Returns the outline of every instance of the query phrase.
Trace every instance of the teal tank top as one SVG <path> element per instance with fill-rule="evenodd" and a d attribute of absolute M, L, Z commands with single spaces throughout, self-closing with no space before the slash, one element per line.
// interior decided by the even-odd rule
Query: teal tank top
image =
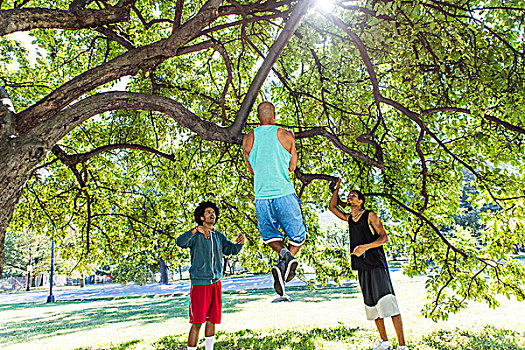
<path fill-rule="evenodd" d="M 289 176 L 289 163 L 292 156 L 281 144 L 277 137 L 278 126 L 272 125 L 262 125 L 254 129 L 254 141 L 253 146 L 248 158 L 254 172 L 254 185 L 255 199 L 268 199 L 277 198 L 295 193 L 295 190 Z"/>

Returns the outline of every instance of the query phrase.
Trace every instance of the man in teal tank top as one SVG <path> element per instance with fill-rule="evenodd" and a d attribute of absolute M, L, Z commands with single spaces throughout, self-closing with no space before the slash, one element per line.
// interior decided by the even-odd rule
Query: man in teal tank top
<path fill-rule="evenodd" d="M 282 296 L 285 292 L 285 282 L 291 281 L 294 277 L 298 262 L 295 256 L 305 241 L 307 232 L 304 217 L 302 213 L 300 201 L 290 180 L 289 173 L 295 170 L 297 163 L 297 155 L 295 147 L 295 138 L 293 132 L 275 125 L 276 119 L 275 107 L 269 102 L 262 102 L 257 109 L 257 115 L 261 125 L 244 136 L 243 142 L 244 158 L 249 171 L 254 177 L 255 206 L 259 232 L 264 242 L 280 255 L 279 263 L 271 269 L 274 280 L 274 287 L 277 293 Z M 285 247 L 284 242 L 285 234 L 288 238 L 288 246 Z"/>

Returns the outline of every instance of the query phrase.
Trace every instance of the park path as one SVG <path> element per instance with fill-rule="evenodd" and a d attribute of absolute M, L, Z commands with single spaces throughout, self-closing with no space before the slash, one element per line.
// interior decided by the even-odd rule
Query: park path
<path fill-rule="evenodd" d="M 183 280 L 181 281 L 175 281 L 168 285 L 163 285 L 156 283 L 149 283 L 145 285 L 138 285 L 131 283 L 125 285 L 113 283 L 103 284 L 88 284 L 82 288 L 78 286 L 70 287 L 53 287 L 53 293 L 56 301 L 68 301 L 90 299 L 146 296 L 157 295 L 164 295 L 188 293 L 190 288 L 190 280 Z M 241 277 L 225 278 L 221 280 L 224 291 L 255 289 L 273 288 L 273 278 L 268 274 L 260 274 L 251 276 Z M 10 293 L 0 293 L 0 305 L 26 303 L 45 303 L 49 294 L 49 290 L 37 290 L 35 291 L 21 291 Z M 296 278 L 287 284 L 287 286 L 305 286 L 304 282 Z M 314 278 L 314 274 L 306 274 L 307 279 Z"/>
<path fill-rule="evenodd" d="M 78 286 L 60 287 L 53 287 L 53 293 L 56 301 L 69 301 L 91 299 L 99 299 L 129 297 L 178 294 L 188 293 L 190 288 L 190 280 L 172 281 L 169 285 L 162 285 L 158 283 L 149 283 L 145 285 L 138 285 L 133 283 L 129 283 L 125 285 L 115 283 L 99 284 L 88 284 L 82 288 Z M 224 291 L 234 291 L 254 289 L 273 289 L 273 280 L 270 274 L 259 274 L 249 276 L 224 278 L 221 280 Z M 44 290 L 40 290 L 9 292 L 0 293 L 0 305 L 27 303 L 45 303 L 49 294 L 49 289 Z M 394 280 L 409 278 L 403 275 L 400 268 L 390 267 L 390 272 L 393 282 Z M 286 286 L 305 286 L 305 283 L 297 278 L 286 284 Z M 315 273 L 306 273 L 305 276 L 307 280 L 315 278 Z"/>

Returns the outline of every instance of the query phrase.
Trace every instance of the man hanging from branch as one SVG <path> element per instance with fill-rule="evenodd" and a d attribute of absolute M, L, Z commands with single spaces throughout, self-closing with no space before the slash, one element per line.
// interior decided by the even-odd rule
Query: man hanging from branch
<path fill-rule="evenodd" d="M 285 282 L 291 281 L 295 276 L 298 262 L 295 257 L 306 240 L 307 231 L 300 201 L 290 180 L 289 173 L 295 170 L 297 163 L 297 155 L 295 147 L 295 138 L 293 132 L 276 126 L 276 113 L 274 105 L 269 102 L 262 102 L 257 109 L 257 116 L 261 125 L 244 136 L 243 142 L 244 158 L 249 171 L 254 177 L 255 206 L 259 232 L 264 242 L 279 254 L 280 259 L 277 265 L 272 268 L 272 273 L 275 291 L 282 297 L 285 293 Z M 288 238 L 288 246 L 284 245 L 285 234 Z M 278 228 L 281 228 L 284 234 Z"/>
<path fill-rule="evenodd" d="M 381 337 L 378 341 L 374 350 L 392 350 L 392 345 L 387 336 L 383 318 L 391 317 L 398 339 L 399 345 L 396 350 L 408 350 L 405 344 L 402 321 L 389 273 L 383 246 L 388 240 L 388 236 L 377 214 L 370 210 L 364 210 L 365 196 L 360 192 L 354 189 L 348 194 L 347 202 L 350 207 L 350 213 L 344 212 L 337 207 L 341 180 L 339 178 L 329 204 L 329 210 L 342 220 L 348 222 L 349 227 L 351 258 L 351 265 L 353 270 L 357 270 L 359 282 L 364 299 L 366 315 L 368 320 L 374 320 Z"/>
<path fill-rule="evenodd" d="M 175 243 L 182 248 L 190 248 L 191 260 L 190 275 L 191 283 L 189 313 L 191 327 L 188 337 L 188 350 L 196 350 L 199 337 L 199 332 L 202 324 L 206 322 L 205 331 L 205 344 L 206 350 L 213 350 L 215 339 L 215 325 L 221 323 L 222 299 L 222 292 L 221 279 L 223 271 L 223 255 L 237 255 L 241 250 L 245 240 L 244 234 L 239 235 L 234 243 L 228 240 L 223 233 L 213 229 L 219 215 L 219 210 L 215 203 L 209 202 L 201 202 L 194 211 L 195 220 L 198 226 L 180 235 Z"/>

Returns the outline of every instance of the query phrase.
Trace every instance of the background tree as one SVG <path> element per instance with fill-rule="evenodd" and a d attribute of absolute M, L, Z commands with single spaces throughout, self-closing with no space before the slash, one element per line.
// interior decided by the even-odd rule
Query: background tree
<path fill-rule="evenodd" d="M 248 239 L 242 265 L 253 271 L 267 271 L 271 254 L 257 236 L 250 178 L 245 170 L 239 145 L 243 133 L 255 126 L 255 115 L 251 111 L 254 99 L 275 101 L 281 124 L 296 131 L 299 165 L 294 180 L 308 219 L 311 243 L 301 252 L 304 260 L 314 267 L 321 282 L 350 275 L 347 252 L 335 246 L 322 260 L 316 242 L 324 239 L 315 216 L 327 203 L 331 192 L 327 185 L 342 175 L 348 188 L 357 187 L 367 194 L 372 207 L 389 215 L 390 248 L 409 258 L 404 270 L 409 275 L 429 273 L 427 315 L 438 318 L 461 309 L 467 299 L 484 300 L 494 307 L 498 293 L 524 298 L 524 267 L 508 257 L 514 244 L 523 244 L 524 187 L 523 38 L 524 1 L 450 1 L 430 0 L 338 1 L 331 10 L 323 6 L 314 11 L 315 1 L 94 1 L 18 2 L 0 1 L 2 35 L 28 28 L 45 54 L 32 63 L 21 45 L 4 36 L 0 45 L 0 58 L 6 64 L 17 59 L 18 70 L 3 69 L 0 166 L 0 248 L 8 225 L 32 220 L 40 227 L 53 227 L 54 235 L 71 243 L 64 249 L 84 267 L 106 258 L 117 261 L 131 251 L 158 253 L 158 241 L 167 243 L 161 254 L 166 263 L 181 258 L 172 240 L 191 224 L 191 212 L 198 200 L 215 199 L 224 211 L 218 225 L 232 235 L 243 231 Z M 481 213 L 482 229 L 475 238 L 469 230 L 441 230 L 451 226 L 461 204 L 464 171 L 472 175 L 475 192 L 467 200 L 474 208 L 489 204 L 495 209 Z M 130 75 L 125 92 L 108 91 L 117 80 Z M 270 67 L 273 73 L 258 93 Z"/>

